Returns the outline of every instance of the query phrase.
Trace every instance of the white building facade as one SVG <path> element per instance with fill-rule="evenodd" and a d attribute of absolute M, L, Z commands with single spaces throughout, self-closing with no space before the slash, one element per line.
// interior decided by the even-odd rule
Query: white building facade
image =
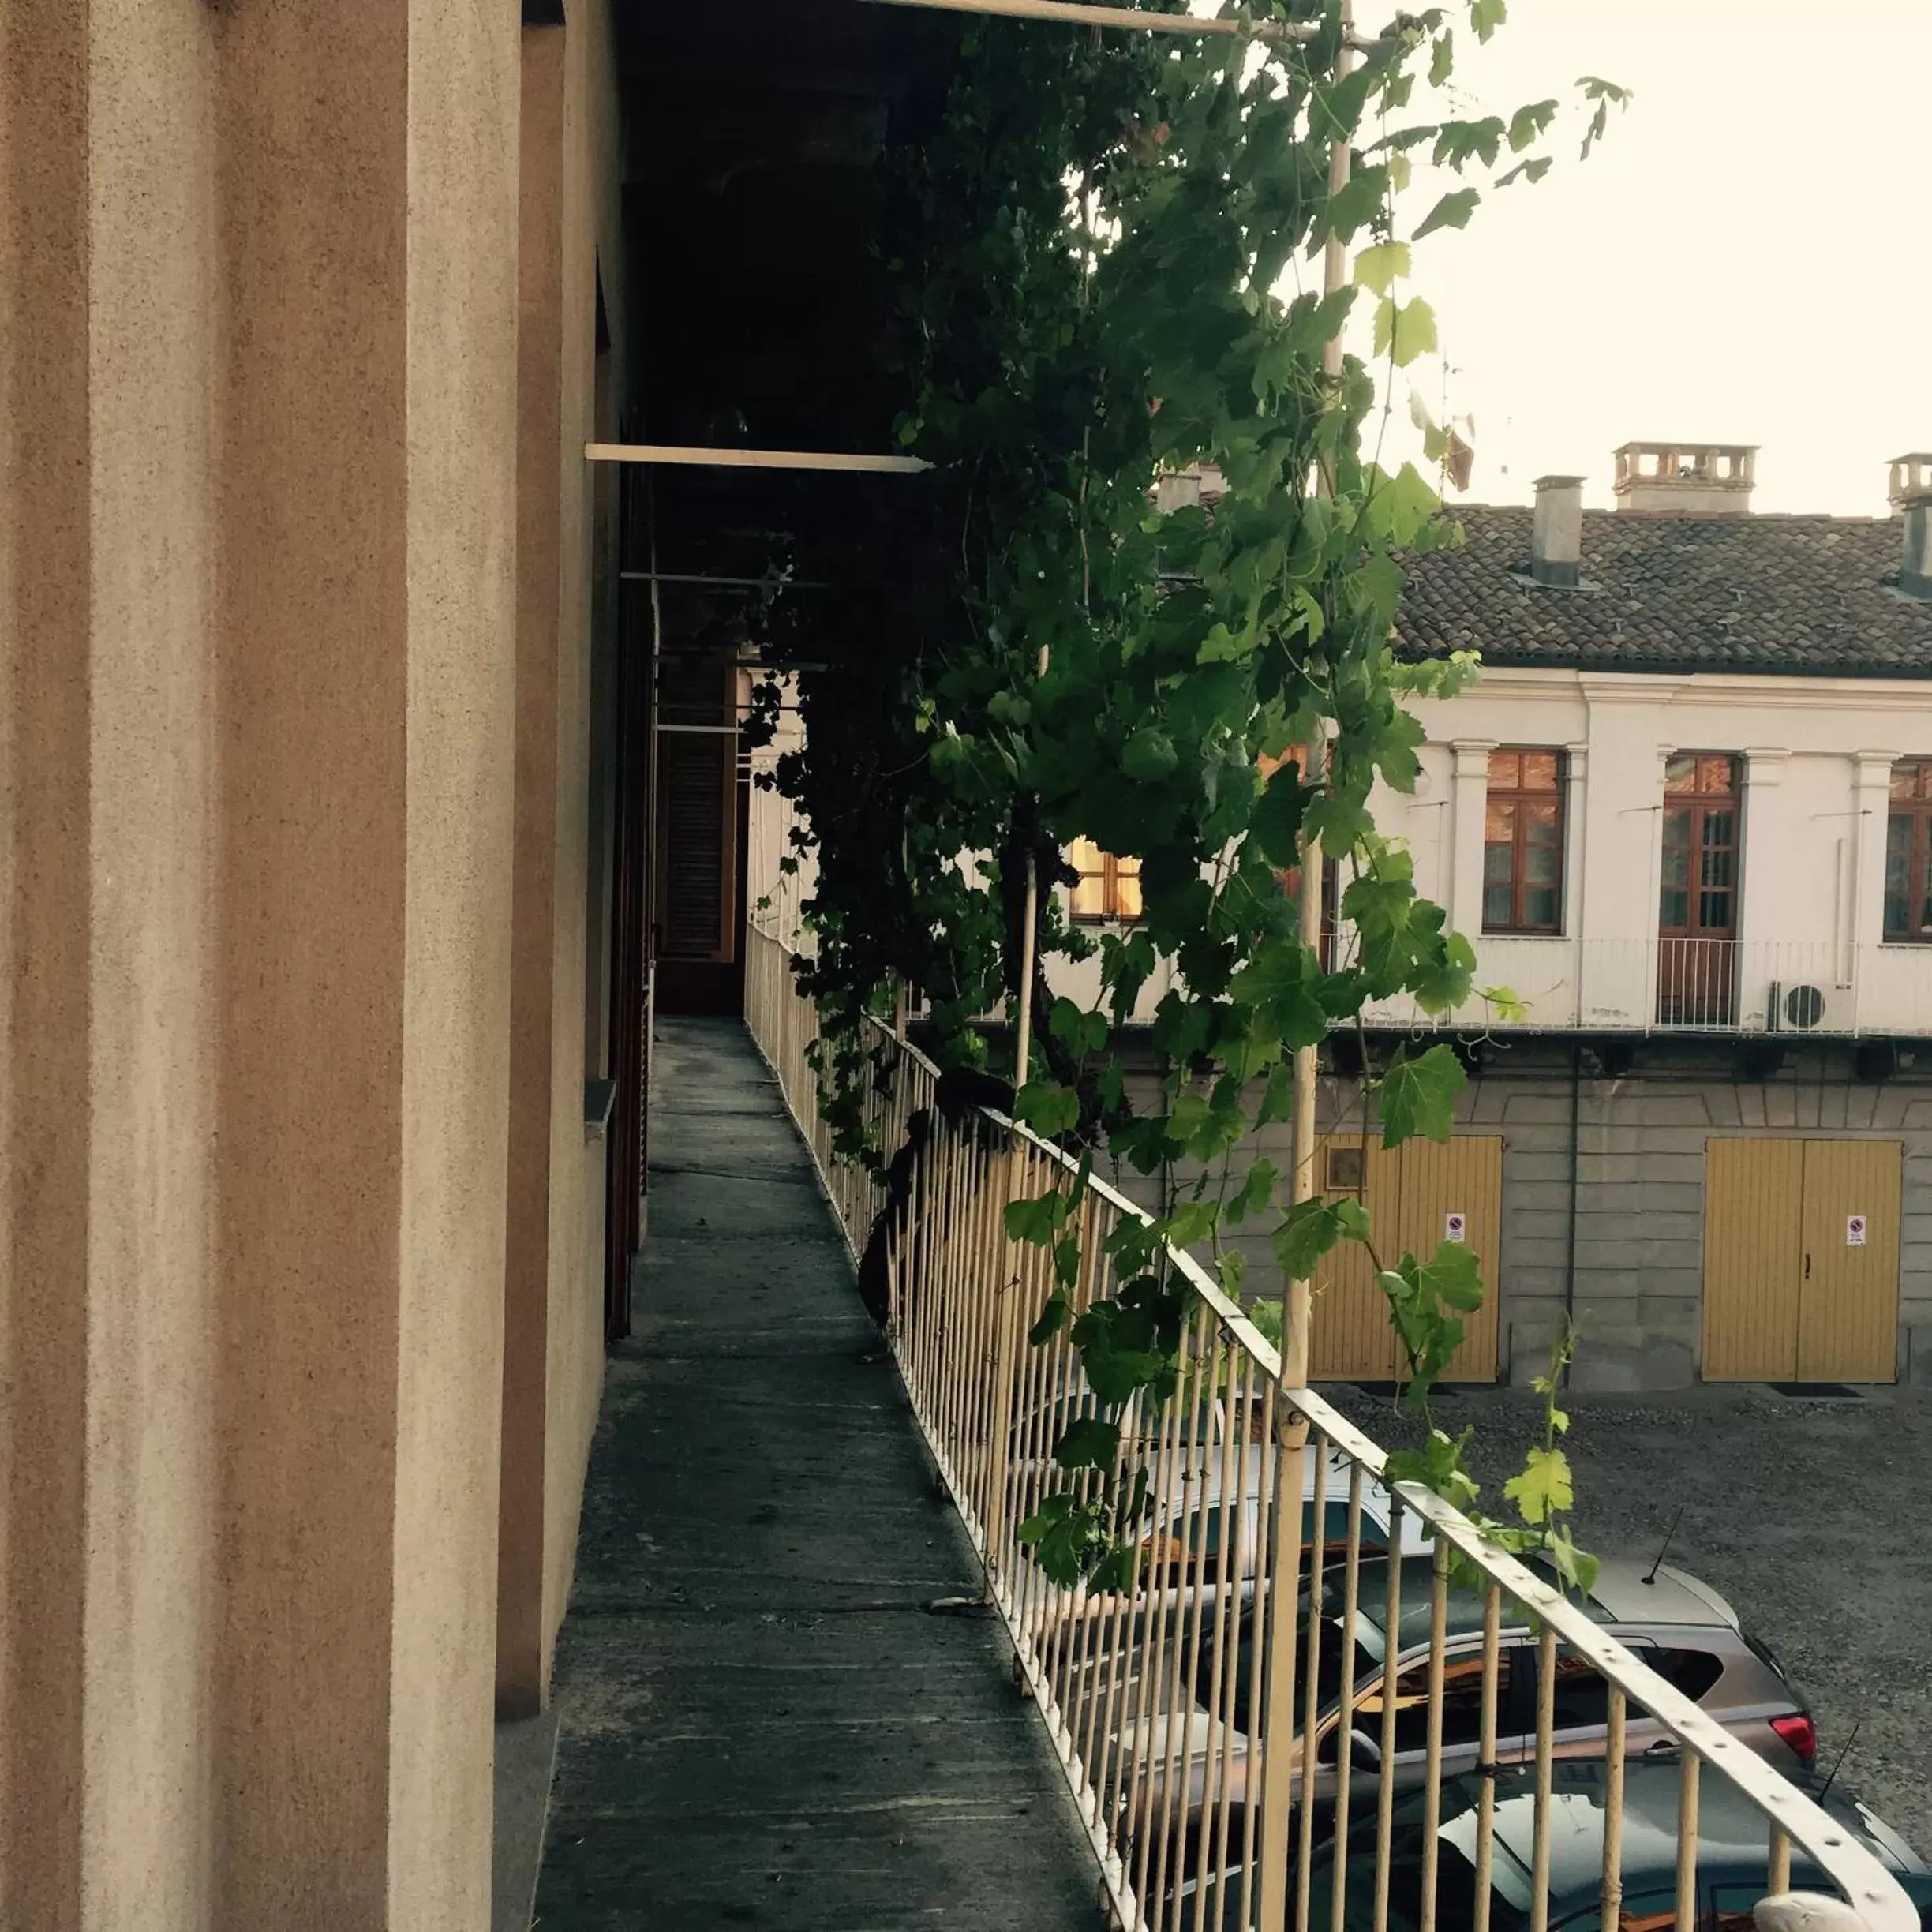
<path fill-rule="evenodd" d="M 1377 827 L 1408 844 L 1418 886 L 1476 945 L 1478 987 L 1508 987 L 1519 1009 L 1472 1002 L 1440 1020 L 1392 1002 L 1369 1013 L 1370 1061 L 1418 1032 L 1453 1039 L 1470 1073 L 1453 1148 L 1381 1170 L 1380 1152 L 1335 1154 L 1335 1188 L 1366 1188 L 1408 1246 L 1462 1227 L 1482 1253 L 1492 1292 L 1458 1369 L 1467 1380 L 1528 1380 L 1567 1320 L 1578 1328 L 1577 1383 L 1607 1388 L 1670 1387 L 1703 1380 L 1837 1387 L 1932 1380 L 1932 456 L 1895 462 L 1891 519 L 1751 516 L 1750 449 L 1634 444 L 1617 452 L 1617 510 L 1583 513 L 1578 478 L 1545 478 L 1535 509 L 1462 509 L 1465 544 L 1418 560 L 1398 628 L 1409 655 L 1478 651 L 1482 676 L 1456 698 L 1415 704 L 1427 735 L 1415 791 L 1375 798 Z M 1380 1380 L 1393 1370 L 1371 1285 L 1352 1260 L 1320 1287 L 1314 1337 L 1316 1377 Z M 1362 1146 L 1360 1051 L 1352 1033 L 1334 1040 L 1322 1084 L 1323 1129 L 1336 1150 Z M 1076 852 L 1089 875 L 1068 910 L 1102 927 L 1136 910 L 1132 866 Z M 1059 963 L 1058 990 L 1096 1004 L 1098 965 Z M 1251 1288 L 1274 1267 L 1261 1234 L 1249 1239 Z"/>

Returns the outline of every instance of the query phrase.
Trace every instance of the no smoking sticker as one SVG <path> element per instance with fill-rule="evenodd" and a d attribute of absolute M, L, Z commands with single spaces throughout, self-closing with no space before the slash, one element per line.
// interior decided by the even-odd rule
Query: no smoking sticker
<path fill-rule="evenodd" d="M 1465 1212 L 1452 1211 L 1446 1213 L 1444 1221 L 1444 1239 L 1451 1242 L 1464 1242 L 1466 1237 L 1466 1217 Z"/>
<path fill-rule="evenodd" d="M 1860 1247 L 1866 1245 L 1867 1217 L 1860 1213 L 1848 1215 L 1846 1222 L 1846 1244 L 1848 1247 Z"/>

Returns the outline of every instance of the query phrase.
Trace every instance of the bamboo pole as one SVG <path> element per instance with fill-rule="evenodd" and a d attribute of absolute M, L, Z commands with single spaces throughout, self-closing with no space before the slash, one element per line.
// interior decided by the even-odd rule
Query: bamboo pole
<path fill-rule="evenodd" d="M 1316 1123 L 1317 1048 L 1312 1045 L 1297 1048 L 1294 1061 L 1293 1158 L 1292 1201 L 1297 1204 L 1316 1196 Z M 1310 1283 L 1305 1277 L 1289 1283 L 1283 1367 L 1284 1382 L 1290 1387 L 1305 1387 L 1309 1376 Z M 1303 945 L 1318 950 L 1322 940 L 1324 867 L 1320 841 L 1305 834 L 1301 867 L 1300 932 Z M 1348 271 L 1346 248 L 1338 236 L 1330 234 L 1324 247 L 1324 294 L 1331 295 L 1345 285 Z M 1331 141 L 1328 185 L 1331 201 L 1347 185 L 1351 154 L 1346 138 Z M 1319 734 L 1311 733 L 1301 776 L 1305 784 L 1320 782 L 1324 754 Z M 1342 373 L 1342 346 L 1339 334 L 1324 346 L 1324 376 L 1332 384 Z M 1335 482 L 1332 466 L 1325 461 L 1320 469 L 1318 489 L 1323 496 L 1332 496 Z M 1337 78 L 1346 74 L 1353 64 L 1346 46 L 1337 59 Z M 1342 0 L 1344 32 L 1353 23 L 1350 0 Z"/>

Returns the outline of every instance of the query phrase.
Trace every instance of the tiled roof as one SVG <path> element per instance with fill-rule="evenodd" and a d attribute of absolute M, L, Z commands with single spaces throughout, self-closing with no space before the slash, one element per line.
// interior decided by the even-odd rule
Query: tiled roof
<path fill-rule="evenodd" d="M 1801 515 L 1690 519 L 1617 511 L 1585 511 L 1582 520 L 1581 588 L 1556 590 L 1530 582 L 1531 511 L 1528 507 L 1460 505 L 1449 511 L 1465 531 L 1465 545 L 1416 558 L 1397 623 L 1398 650 L 1410 657 L 1475 648 L 1489 664 L 1666 672 L 1720 669 L 1791 674 L 1932 676 L 1932 602 L 1902 597 L 1896 588 L 1904 542 L 1898 520 Z"/>

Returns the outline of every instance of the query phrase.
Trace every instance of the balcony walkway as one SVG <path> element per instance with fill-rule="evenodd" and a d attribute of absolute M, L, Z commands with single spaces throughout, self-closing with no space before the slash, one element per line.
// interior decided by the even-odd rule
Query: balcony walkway
<path fill-rule="evenodd" d="M 655 1059 L 650 1230 L 635 1309 L 635 1334 L 612 1357 L 590 1471 L 575 1589 L 556 1664 L 558 1757 L 536 1908 L 541 1932 L 684 1932 L 730 1926 L 829 1932 L 961 1927 L 976 1932 L 1095 1932 L 1095 1870 L 1036 1713 L 1011 1688 L 1008 1648 L 997 1620 L 929 1614 L 931 1600 L 975 1589 L 978 1573 L 949 1506 L 938 1500 L 896 1375 L 857 1299 L 848 1257 L 773 1081 L 737 1022 L 661 1020 Z"/>

